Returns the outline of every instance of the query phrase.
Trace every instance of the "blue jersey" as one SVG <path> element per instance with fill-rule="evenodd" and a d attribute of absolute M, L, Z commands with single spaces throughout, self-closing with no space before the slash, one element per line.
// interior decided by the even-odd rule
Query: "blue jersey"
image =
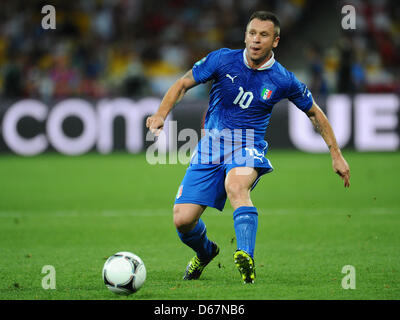
<path fill-rule="evenodd" d="M 256 70 L 252 69 L 248 66 L 244 50 L 232 50 L 225 48 L 212 52 L 194 65 L 192 71 L 195 82 L 202 83 L 212 80 L 213 82 L 210 94 L 209 108 L 205 120 L 205 129 L 254 129 L 255 140 L 263 140 L 268 126 L 273 106 L 281 100 L 287 98 L 291 101 L 300 109 L 305 112 L 309 110 L 313 104 L 311 93 L 306 86 L 297 79 L 294 74 L 290 72 L 272 57 L 265 65 Z"/>
<path fill-rule="evenodd" d="M 256 70 L 249 67 L 247 62 L 245 50 L 232 50 L 224 48 L 212 52 L 193 66 L 192 70 L 194 79 L 198 83 L 204 83 L 211 80 L 213 81 L 210 93 L 209 107 L 206 114 L 204 127 L 206 134 L 199 143 L 196 154 L 213 162 L 232 160 L 232 154 L 237 148 L 227 148 L 219 145 L 226 145 L 227 136 L 231 135 L 229 140 L 241 141 L 241 148 L 247 150 L 252 149 L 261 156 L 265 154 L 268 144 L 264 139 L 267 127 L 269 123 L 273 106 L 281 100 L 287 98 L 305 113 L 311 108 L 313 101 L 311 93 L 306 86 L 297 79 L 294 74 L 286 69 L 274 59 L 274 55 L 262 66 Z M 207 161 L 196 159 L 197 163 Z M 213 143 L 217 140 L 221 140 L 220 144 Z M 222 155 L 226 158 L 221 160 Z"/>

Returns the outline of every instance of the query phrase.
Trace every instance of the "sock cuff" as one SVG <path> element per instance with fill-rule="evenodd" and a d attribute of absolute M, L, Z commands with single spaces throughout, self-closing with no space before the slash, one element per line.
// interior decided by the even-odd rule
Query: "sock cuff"
<path fill-rule="evenodd" d="M 242 214 L 254 214 L 258 216 L 258 212 L 256 207 L 246 206 L 242 206 L 238 208 L 233 212 L 233 219 L 234 219 L 238 216 Z"/>

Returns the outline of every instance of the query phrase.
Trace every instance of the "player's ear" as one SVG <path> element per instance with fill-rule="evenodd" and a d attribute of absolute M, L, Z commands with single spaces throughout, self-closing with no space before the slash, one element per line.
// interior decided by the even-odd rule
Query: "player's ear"
<path fill-rule="evenodd" d="M 273 42 L 273 48 L 276 48 L 278 45 L 280 38 L 280 36 L 276 36 Z"/>

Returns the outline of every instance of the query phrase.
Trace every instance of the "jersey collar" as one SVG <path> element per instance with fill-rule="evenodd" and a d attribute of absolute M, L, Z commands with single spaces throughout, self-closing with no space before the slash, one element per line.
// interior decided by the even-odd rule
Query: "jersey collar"
<path fill-rule="evenodd" d="M 255 70 L 260 70 L 260 71 L 268 69 L 272 67 L 275 61 L 274 57 L 274 53 L 272 50 L 272 55 L 270 59 L 264 64 Z M 246 49 L 244 49 L 243 52 L 243 59 L 246 66 L 250 69 L 252 69 L 249 65 L 247 59 L 246 53 Z"/>

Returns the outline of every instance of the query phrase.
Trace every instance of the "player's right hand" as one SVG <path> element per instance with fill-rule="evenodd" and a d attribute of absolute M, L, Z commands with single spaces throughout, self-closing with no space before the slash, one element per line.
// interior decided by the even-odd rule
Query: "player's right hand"
<path fill-rule="evenodd" d="M 164 118 L 160 116 L 156 115 L 155 115 L 148 117 L 146 120 L 146 126 L 155 136 L 159 136 L 159 135 L 163 128 L 164 124 Z"/>

